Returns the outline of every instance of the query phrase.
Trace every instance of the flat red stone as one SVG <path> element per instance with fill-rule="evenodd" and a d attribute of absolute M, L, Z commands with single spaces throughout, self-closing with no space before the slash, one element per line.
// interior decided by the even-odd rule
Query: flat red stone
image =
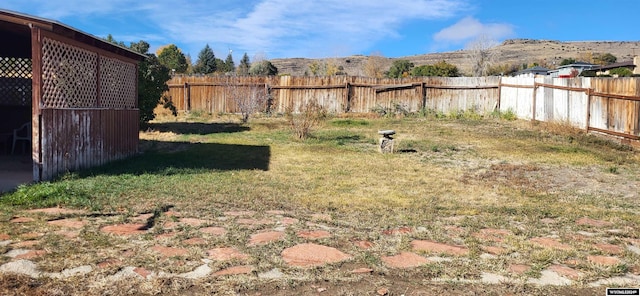
<path fill-rule="evenodd" d="M 0 241 L 5 240 L 9 240 L 10 238 L 11 237 L 7 234 L 0 234 Z"/>
<path fill-rule="evenodd" d="M 327 231 L 321 230 L 317 231 L 302 231 L 297 233 L 297 236 L 301 238 L 310 239 L 318 239 L 331 237 L 331 233 Z"/>
<path fill-rule="evenodd" d="M 226 229 L 221 227 L 207 227 L 199 229 L 200 232 L 212 235 L 219 236 L 226 234 Z"/>
<path fill-rule="evenodd" d="M 78 237 L 80 235 L 80 231 L 58 230 L 60 231 L 56 231 L 55 234 L 63 236 L 70 239 L 74 239 Z"/>
<path fill-rule="evenodd" d="M 508 269 L 511 273 L 520 274 L 522 274 L 530 270 L 531 268 L 530 266 L 522 264 L 511 264 Z"/>
<path fill-rule="evenodd" d="M 234 275 L 245 274 L 249 274 L 253 271 L 253 267 L 248 265 L 244 265 L 246 266 L 237 266 L 231 267 L 221 270 L 218 271 L 213 274 L 215 276 Z"/>
<path fill-rule="evenodd" d="M 169 257 L 184 256 L 188 254 L 190 252 L 186 249 L 182 248 L 169 247 L 161 246 L 155 246 L 151 248 L 151 249 L 165 257 Z"/>
<path fill-rule="evenodd" d="M 611 254 L 618 255 L 623 253 L 624 251 L 625 250 L 621 247 L 620 246 L 606 243 L 602 243 L 600 244 L 595 244 L 594 246 L 601 251 L 606 253 Z"/>
<path fill-rule="evenodd" d="M 582 225 L 586 225 L 596 227 L 604 227 L 613 225 L 613 223 L 606 221 L 593 219 L 586 217 L 585 217 L 578 219 L 575 224 Z"/>
<path fill-rule="evenodd" d="M 531 242 L 540 246 L 547 248 L 552 248 L 562 250 L 571 250 L 572 248 L 571 246 L 566 244 L 562 243 L 555 239 L 546 237 L 536 237 L 538 238 L 533 238 L 529 240 Z"/>
<path fill-rule="evenodd" d="M 281 254 L 284 261 L 288 264 L 292 266 L 305 267 L 316 266 L 343 261 L 351 258 L 351 256 L 340 251 L 334 248 L 315 244 L 308 243 L 306 244 L 300 244 L 283 250 Z"/>
<path fill-rule="evenodd" d="M 31 259 L 39 257 L 44 255 L 47 254 L 47 251 L 41 250 L 34 250 L 27 252 L 27 253 L 16 256 L 15 259 Z"/>
<path fill-rule="evenodd" d="M 35 221 L 35 219 L 28 217 L 17 217 L 12 219 L 8 222 L 15 223 L 26 223 Z"/>
<path fill-rule="evenodd" d="M 207 251 L 209 258 L 214 260 L 221 261 L 225 261 L 234 259 L 245 260 L 249 258 L 249 256 L 241 252 L 234 248 L 228 247 L 226 248 L 215 248 Z"/>
<path fill-rule="evenodd" d="M 580 273 L 574 269 L 566 266 L 560 265 L 553 265 L 549 267 L 549 269 L 559 274 L 560 275 L 570 279 L 575 280 L 579 279 L 580 275 Z"/>
<path fill-rule="evenodd" d="M 185 224 L 196 227 L 205 224 L 209 223 L 209 221 L 195 218 L 181 218 L 179 219 L 180 223 Z"/>
<path fill-rule="evenodd" d="M 41 241 L 37 240 L 26 240 L 28 241 L 23 241 L 14 243 L 13 246 L 19 248 L 30 248 L 37 245 L 41 243 Z"/>
<path fill-rule="evenodd" d="M 411 242 L 413 250 L 429 252 L 434 253 L 442 253 L 451 255 L 462 256 L 467 255 L 469 252 L 468 248 L 462 246 L 452 245 L 445 244 L 432 241 L 419 240 L 415 240 Z"/>
<path fill-rule="evenodd" d="M 399 254 L 394 256 L 384 256 L 380 259 L 388 266 L 392 268 L 411 268 L 420 266 L 432 262 L 428 259 L 413 253 L 407 252 L 403 252 Z"/>
<path fill-rule="evenodd" d="M 284 225 L 285 226 L 291 225 L 295 224 L 299 222 L 299 220 L 294 218 L 285 217 L 280 220 L 280 224 Z"/>
<path fill-rule="evenodd" d="M 122 261 L 118 259 L 112 258 L 110 259 L 108 259 L 97 264 L 97 267 L 104 269 L 105 268 L 114 266 L 118 266 L 122 264 Z"/>
<path fill-rule="evenodd" d="M 103 232 L 109 233 L 117 235 L 130 235 L 141 234 L 146 232 L 146 224 L 117 224 L 115 225 L 111 225 L 102 227 L 101 230 Z"/>
<path fill-rule="evenodd" d="M 164 212 L 164 216 L 165 215 L 169 217 L 180 217 L 181 215 L 181 213 L 174 211 L 166 211 L 168 212 Z"/>
<path fill-rule="evenodd" d="M 146 279 L 150 274 L 151 276 L 151 272 L 146 269 L 142 267 L 138 267 L 133 270 L 133 271 L 141 276 Z"/>
<path fill-rule="evenodd" d="M 74 219 L 60 219 L 62 220 L 58 220 L 48 221 L 47 224 L 57 226 L 69 228 L 80 229 L 84 227 L 87 223 L 86 221 Z"/>
<path fill-rule="evenodd" d="M 65 214 L 82 214 L 87 212 L 83 210 L 76 210 L 63 208 L 53 207 L 54 208 L 49 208 L 35 209 L 27 211 L 27 212 L 32 213 L 40 213 L 52 215 Z"/>
<path fill-rule="evenodd" d="M 587 256 L 587 260 L 593 263 L 601 265 L 616 265 L 622 262 L 620 259 L 616 257 L 604 256 Z"/>
<path fill-rule="evenodd" d="M 253 234 L 250 238 L 248 245 L 252 246 L 257 245 L 261 245 L 280 240 L 284 239 L 285 235 L 285 233 L 281 231 L 271 231 L 269 232 L 265 232 Z"/>

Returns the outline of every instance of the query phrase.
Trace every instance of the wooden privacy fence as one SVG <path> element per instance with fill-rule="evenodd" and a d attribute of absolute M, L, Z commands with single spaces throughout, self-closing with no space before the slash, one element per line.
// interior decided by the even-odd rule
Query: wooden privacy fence
<path fill-rule="evenodd" d="M 564 122 L 576 127 L 590 131 L 596 131 L 633 140 L 640 140 L 640 78 L 592 78 L 580 77 L 571 79 L 553 78 L 541 76 L 534 78 L 503 77 L 500 86 L 500 111 L 513 110 L 519 118 L 550 122 Z"/>
<path fill-rule="evenodd" d="M 408 111 L 415 112 L 425 108 L 445 111 L 474 109 L 479 112 L 491 111 L 496 108 L 499 90 L 499 77 L 471 77 L 457 78 L 427 77 L 396 79 L 380 79 L 361 77 L 335 76 L 327 77 L 294 77 L 290 76 L 274 77 L 211 77 L 179 76 L 173 78 L 168 82 L 169 90 L 168 94 L 178 109 L 186 111 L 200 110 L 212 113 L 235 113 L 240 112 L 230 94 L 231 87 L 260 88 L 266 89 L 270 100 L 268 105 L 269 111 L 277 113 L 285 112 L 289 108 L 295 112 L 301 106 L 310 101 L 315 101 L 331 113 L 367 113 L 376 107 L 391 108 L 399 104 Z"/>
<path fill-rule="evenodd" d="M 398 79 L 382 79 L 342 76 L 320 77 L 217 77 L 175 76 L 168 82 L 169 90 L 168 94 L 179 110 L 200 110 L 212 113 L 238 113 L 238 108 L 229 93 L 229 88 L 263 88 L 270 99 L 263 109 L 276 113 L 283 113 L 289 108 L 294 111 L 309 101 L 315 101 L 331 113 L 369 113 L 375 108 L 393 108 L 398 104 L 411 113 L 425 109 L 446 113 L 462 110 L 473 110 L 482 114 L 498 110 L 503 112 L 512 111 L 520 118 L 542 121 L 567 123 L 580 128 L 634 140 L 640 140 L 640 78 L 594 78 L 580 77 L 571 79 L 544 77 L 417 77 Z"/>

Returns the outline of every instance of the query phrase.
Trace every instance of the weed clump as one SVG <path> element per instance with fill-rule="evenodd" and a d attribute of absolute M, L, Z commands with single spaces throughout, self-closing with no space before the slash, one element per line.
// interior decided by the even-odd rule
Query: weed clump
<path fill-rule="evenodd" d="M 323 106 L 314 101 L 310 101 L 309 103 L 303 104 L 296 110 L 289 106 L 286 111 L 286 118 L 294 134 L 298 139 L 305 140 L 312 134 L 310 133 L 328 117 L 327 112 Z"/>

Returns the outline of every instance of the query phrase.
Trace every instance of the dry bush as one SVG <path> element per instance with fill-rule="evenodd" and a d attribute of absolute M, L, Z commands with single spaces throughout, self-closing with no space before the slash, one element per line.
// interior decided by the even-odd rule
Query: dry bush
<path fill-rule="evenodd" d="M 286 117 L 296 137 L 302 140 L 307 139 L 310 135 L 313 129 L 326 119 L 327 115 L 325 108 L 315 101 L 311 101 L 299 106 L 298 110 L 293 110 L 293 107 L 288 107 L 286 111 Z"/>
<path fill-rule="evenodd" d="M 248 122 L 250 116 L 262 110 L 263 112 L 266 108 L 266 104 L 269 96 L 265 86 L 257 84 L 253 85 L 239 85 L 233 82 L 236 80 L 229 79 L 226 86 L 228 95 L 236 105 L 237 111 L 241 112 L 241 119 L 243 124 Z"/>

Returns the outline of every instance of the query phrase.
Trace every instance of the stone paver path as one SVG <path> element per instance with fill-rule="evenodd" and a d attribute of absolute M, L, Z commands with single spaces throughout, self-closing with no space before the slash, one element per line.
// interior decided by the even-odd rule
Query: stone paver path
<path fill-rule="evenodd" d="M 436 265 L 443 269 L 465 266 L 472 260 L 479 260 L 488 270 L 474 270 L 473 276 L 464 279 L 465 283 L 499 284 L 508 282 L 541 285 L 585 284 L 589 286 L 604 286 L 614 284 L 640 286 L 640 266 L 629 260 L 640 254 L 640 240 L 613 228 L 613 223 L 585 217 L 575 220 L 575 231 L 564 236 L 552 233 L 528 237 L 511 229 L 487 228 L 471 231 L 460 225 L 443 225 L 441 241 L 430 237 L 427 228 L 401 226 L 377 230 L 378 234 L 372 234 L 370 229 L 364 230 L 339 228 L 338 219 L 323 213 L 293 214 L 280 210 L 260 212 L 241 210 L 223 212 L 217 216 L 192 217 L 173 210 L 158 214 L 142 213 L 134 215 L 92 215 L 86 211 L 57 208 L 27 210 L 3 222 L 13 226 L 5 233 L 0 232 L 0 272 L 61 279 L 77 276 L 90 280 L 114 281 L 132 278 L 143 280 L 172 277 L 199 279 L 210 277 L 256 277 L 264 279 L 296 278 L 299 272 L 327 265 L 353 276 L 369 276 L 377 272 L 391 273 L 395 270 L 418 270 L 425 266 Z M 537 253 L 560 252 L 559 261 L 540 263 L 517 249 L 523 246 Z M 625 266 L 625 272 L 601 277 L 595 276 L 594 270 L 605 270 Z M 75 259 L 63 267 L 50 267 L 64 256 Z M 436 282 L 462 280 L 443 275 L 432 280 Z M 543 218 L 540 223 L 547 225 L 558 223 L 555 219 Z M 448 217 L 441 220 L 453 224 L 462 219 Z M 73 241 L 63 250 L 60 242 Z M 469 246 L 463 242 L 477 242 Z"/>

